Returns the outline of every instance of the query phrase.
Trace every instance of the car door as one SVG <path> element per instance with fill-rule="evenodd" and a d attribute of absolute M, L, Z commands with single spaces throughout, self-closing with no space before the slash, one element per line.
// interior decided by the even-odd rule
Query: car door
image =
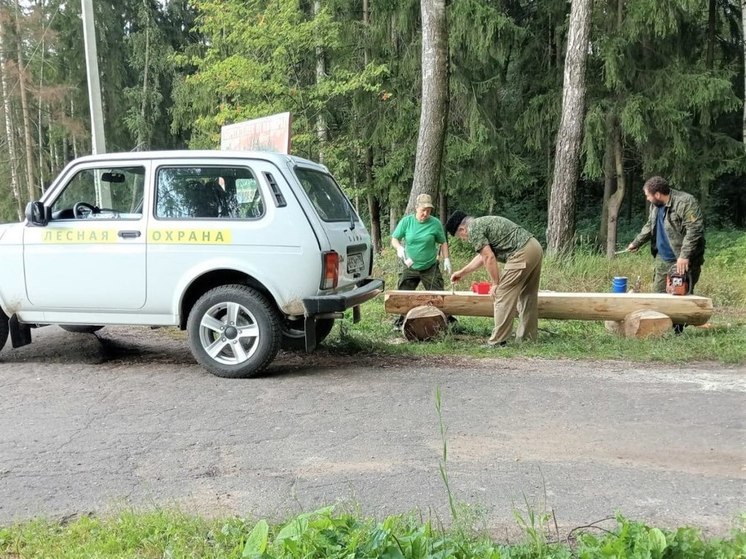
<path fill-rule="evenodd" d="M 139 309 L 146 303 L 146 218 L 148 162 L 106 165 L 99 162 L 82 165 L 68 173 L 69 179 L 58 186 L 45 203 L 50 209 L 50 220 L 45 227 L 27 227 L 24 232 L 24 269 L 27 295 L 32 308 L 47 310 L 94 310 L 103 312 Z"/>

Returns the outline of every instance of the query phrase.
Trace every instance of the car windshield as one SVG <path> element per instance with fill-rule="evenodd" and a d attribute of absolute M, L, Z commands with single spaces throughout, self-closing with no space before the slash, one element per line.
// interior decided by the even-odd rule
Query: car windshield
<path fill-rule="evenodd" d="M 312 203 L 320 217 L 325 221 L 350 221 L 352 215 L 356 219 L 355 213 L 348 200 L 332 177 L 328 174 L 314 170 L 301 168 L 296 168 L 295 172 L 309 199 Z"/>

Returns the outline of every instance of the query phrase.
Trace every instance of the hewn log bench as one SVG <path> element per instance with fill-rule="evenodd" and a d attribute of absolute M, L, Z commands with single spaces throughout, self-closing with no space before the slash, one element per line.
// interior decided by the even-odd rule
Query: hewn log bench
<path fill-rule="evenodd" d="M 682 296 L 654 293 L 576 293 L 540 291 L 538 298 L 539 318 L 622 322 L 630 315 L 638 311 L 654 311 L 667 316 L 674 323 L 697 325 L 705 324 L 713 314 L 712 299 L 694 295 Z M 478 316 L 491 317 L 493 313 L 492 298 L 488 295 L 481 295 L 468 291 L 401 291 L 393 290 L 385 292 L 385 309 L 387 313 L 406 314 L 413 308 L 423 305 L 433 305 L 447 314 L 457 316 Z"/>

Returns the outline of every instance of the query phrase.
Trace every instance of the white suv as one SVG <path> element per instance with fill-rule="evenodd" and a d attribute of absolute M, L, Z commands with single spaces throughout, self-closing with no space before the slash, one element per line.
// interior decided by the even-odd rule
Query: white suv
<path fill-rule="evenodd" d="M 383 281 L 371 278 L 373 252 L 370 236 L 346 196 L 325 167 L 297 157 L 268 153 L 215 151 L 175 151 L 110 154 L 84 157 L 70 163 L 38 202 L 29 203 L 24 223 L 0 225 L 0 349 L 10 335 L 13 348 L 31 343 L 31 328 L 55 323 L 70 331 L 92 332 L 106 325 L 178 326 L 186 330 L 194 358 L 213 374 L 226 377 L 247 377 L 262 371 L 274 358 L 280 348 L 313 350 L 329 333 L 335 320 L 352 307 L 354 322 L 360 319 L 359 305 L 383 291 Z"/>

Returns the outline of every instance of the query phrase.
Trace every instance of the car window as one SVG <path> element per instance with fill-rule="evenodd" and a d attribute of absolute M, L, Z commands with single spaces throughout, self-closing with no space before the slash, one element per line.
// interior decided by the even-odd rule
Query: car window
<path fill-rule="evenodd" d="M 298 178 L 309 199 L 320 217 L 325 221 L 349 221 L 355 214 L 348 200 L 332 177 L 328 173 L 297 167 L 295 171 Z"/>
<path fill-rule="evenodd" d="M 52 204 L 52 220 L 77 219 L 138 219 L 142 217 L 143 206 L 145 167 L 107 167 L 81 170 L 75 174 Z"/>
<path fill-rule="evenodd" d="M 257 181 L 251 170 L 241 167 L 163 167 L 158 170 L 155 217 L 166 219 L 198 219 L 202 218 L 255 219 L 265 214 L 265 204 Z"/>

